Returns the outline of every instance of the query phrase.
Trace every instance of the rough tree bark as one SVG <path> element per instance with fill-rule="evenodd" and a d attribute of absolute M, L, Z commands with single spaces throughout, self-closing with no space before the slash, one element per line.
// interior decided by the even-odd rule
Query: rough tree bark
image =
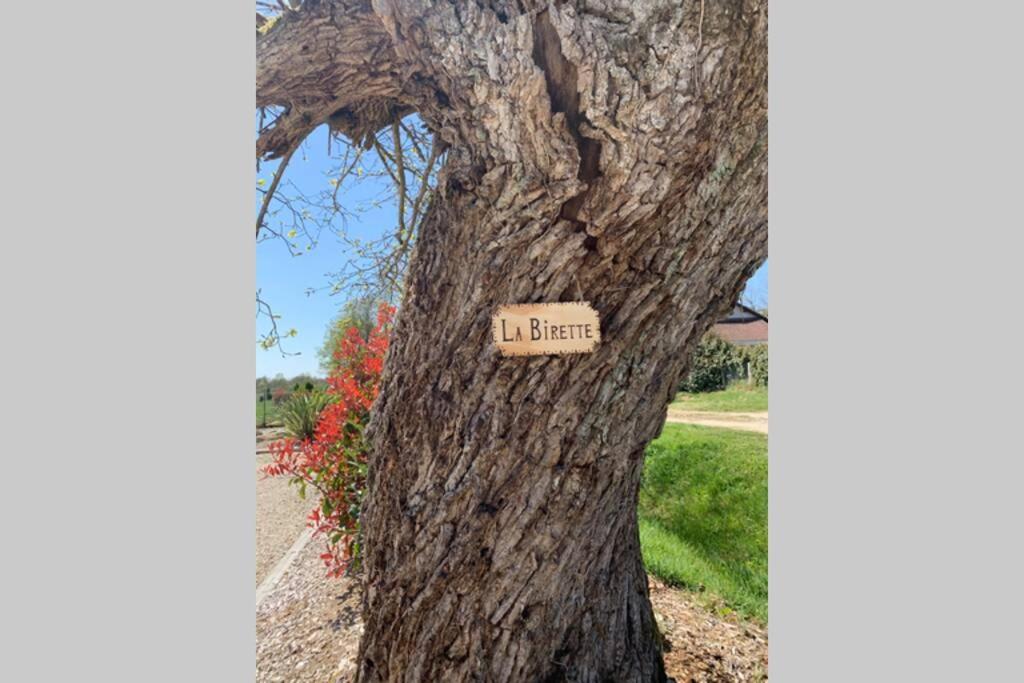
<path fill-rule="evenodd" d="M 414 254 L 370 431 L 374 447 L 364 519 L 366 575 L 359 681 L 663 681 L 665 676 L 639 548 L 636 507 L 644 447 L 659 433 L 689 352 L 767 255 L 767 9 L 764 1 L 594 0 L 571 2 L 349 0 L 307 3 L 282 19 L 258 41 L 258 105 L 285 105 L 289 112 L 259 140 L 259 154 L 278 157 L 323 121 L 357 141 L 414 109 L 448 147 L 447 161 Z M 499 304 L 588 299 L 600 314 L 602 342 L 591 355 L 501 358 L 491 342 L 490 319 Z"/>

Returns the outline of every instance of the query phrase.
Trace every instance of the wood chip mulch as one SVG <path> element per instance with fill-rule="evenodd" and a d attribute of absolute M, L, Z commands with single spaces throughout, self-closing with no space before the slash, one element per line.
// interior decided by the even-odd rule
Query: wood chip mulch
<path fill-rule="evenodd" d="M 741 683 L 767 681 L 768 657 L 766 631 L 760 626 L 735 619 L 726 619 L 718 616 L 699 604 L 686 592 L 669 587 L 654 578 L 649 578 L 650 597 L 657 621 L 668 644 L 664 657 L 667 673 L 679 683 Z"/>
<path fill-rule="evenodd" d="M 319 542 L 308 543 L 278 586 L 257 609 L 257 664 L 256 679 L 258 683 L 348 683 L 354 671 L 359 638 L 362 632 L 359 583 L 351 579 L 329 580 L 324 577 L 324 568 L 317 555 L 320 551 Z M 650 584 L 652 604 L 669 648 L 664 655 L 667 673 L 678 683 L 742 683 L 767 681 L 767 634 L 762 627 L 734 619 L 723 619 L 699 604 L 685 592 L 668 587 L 653 579 Z"/>

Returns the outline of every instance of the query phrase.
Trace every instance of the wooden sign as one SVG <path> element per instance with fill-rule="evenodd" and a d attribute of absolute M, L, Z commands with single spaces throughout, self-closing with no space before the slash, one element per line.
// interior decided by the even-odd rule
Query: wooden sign
<path fill-rule="evenodd" d="M 588 302 L 567 302 L 561 303 L 517 304 L 500 306 L 492 321 L 493 340 L 503 356 L 591 353 L 600 339 L 600 325 L 598 315 Z"/>

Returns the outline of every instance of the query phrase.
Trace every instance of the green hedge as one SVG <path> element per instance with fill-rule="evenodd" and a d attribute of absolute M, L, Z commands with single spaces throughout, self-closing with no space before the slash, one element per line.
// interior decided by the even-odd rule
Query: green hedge
<path fill-rule="evenodd" d="M 758 386 L 768 386 L 768 347 L 765 343 L 753 346 L 739 347 L 737 349 L 743 361 L 749 364 L 750 374 L 754 384 Z"/>
<path fill-rule="evenodd" d="M 735 347 L 710 333 L 701 340 L 692 358 L 690 373 L 680 386 L 680 391 L 691 392 L 706 392 L 724 389 L 733 377 L 739 373 L 742 367 L 737 356 Z"/>
<path fill-rule="evenodd" d="M 753 383 L 759 386 L 768 386 L 768 346 L 764 345 L 737 347 L 712 334 L 708 334 L 702 339 L 693 355 L 689 374 L 680 385 L 679 390 L 690 393 L 707 392 L 725 389 L 731 381 L 738 379 L 746 379 L 746 368 L 748 363 Z"/>

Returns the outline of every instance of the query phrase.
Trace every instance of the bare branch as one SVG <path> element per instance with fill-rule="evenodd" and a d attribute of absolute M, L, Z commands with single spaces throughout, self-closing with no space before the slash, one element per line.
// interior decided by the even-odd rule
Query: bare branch
<path fill-rule="evenodd" d="M 401 244 L 406 229 L 405 216 L 406 200 L 407 190 L 404 159 L 401 140 L 400 125 L 397 120 L 392 122 L 391 126 L 398 187 L 398 224 L 399 240 Z"/>
<path fill-rule="evenodd" d="M 425 155 L 422 150 L 421 143 L 421 138 L 414 128 L 406 125 L 404 121 L 400 121 L 399 124 L 406 137 L 410 142 L 413 150 L 421 163 L 426 163 L 427 160 Z"/>
<path fill-rule="evenodd" d="M 391 153 L 388 152 L 379 141 L 374 140 L 373 147 L 380 159 L 384 168 L 397 188 L 400 184 L 396 174 L 389 164 L 389 160 L 394 164 L 394 158 Z"/>
<path fill-rule="evenodd" d="M 363 151 L 361 148 L 357 148 L 351 163 L 346 165 L 343 162 L 342 170 L 337 179 L 334 186 L 334 190 L 332 194 L 332 204 L 335 210 L 340 213 L 341 208 L 337 200 L 338 193 L 344 181 L 350 174 L 362 157 Z M 346 158 L 349 152 L 347 149 Z M 349 146 L 349 150 L 353 149 Z"/>
<path fill-rule="evenodd" d="M 281 337 L 278 331 L 277 320 L 280 316 L 275 314 L 269 304 L 260 297 L 261 290 L 257 290 L 256 296 L 257 308 L 257 315 L 263 315 L 268 318 L 270 325 L 270 331 L 262 336 L 261 344 L 267 349 L 276 346 L 283 357 L 301 355 L 301 352 L 289 352 L 284 349 L 281 344 Z"/>
<path fill-rule="evenodd" d="M 440 145 L 438 140 L 434 139 L 431 148 L 430 156 L 425 165 L 425 169 L 423 175 L 424 179 L 421 182 L 418 194 L 413 204 L 412 213 L 410 224 L 414 226 L 418 224 L 422 202 L 427 195 L 430 186 L 428 181 L 433 171 L 434 166 L 440 154 Z"/>
<path fill-rule="evenodd" d="M 273 197 L 287 165 L 298 146 L 298 144 L 290 149 L 286 155 L 282 158 L 271 182 L 270 186 L 264 196 L 256 223 L 256 237 L 258 238 L 270 203 Z"/>

